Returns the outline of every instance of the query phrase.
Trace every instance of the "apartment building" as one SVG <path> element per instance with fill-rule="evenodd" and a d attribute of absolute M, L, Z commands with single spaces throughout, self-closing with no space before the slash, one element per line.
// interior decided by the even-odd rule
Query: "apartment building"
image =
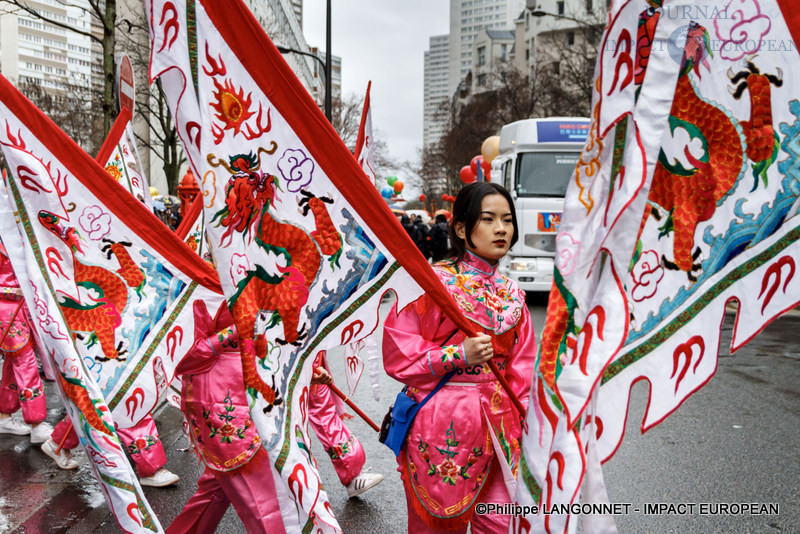
<path fill-rule="evenodd" d="M 451 95 L 449 91 L 449 35 L 444 35 L 429 37 L 429 50 L 424 53 L 424 88 L 423 135 L 423 148 L 427 148 L 438 141 L 444 133 L 447 123 L 444 108 L 450 100 Z"/>
<path fill-rule="evenodd" d="M 88 87 L 92 84 L 102 83 L 102 71 L 95 66 L 96 57 L 102 58 L 102 50 L 90 37 L 41 20 L 20 11 L 0 14 L 0 72 L 14 84 L 35 83 L 54 93 L 64 93 L 70 85 L 80 85 Z M 30 0 L 28 4 L 49 19 L 62 23 L 83 32 L 90 33 L 99 31 L 88 11 L 88 1 L 76 0 L 67 5 L 51 0 Z"/>

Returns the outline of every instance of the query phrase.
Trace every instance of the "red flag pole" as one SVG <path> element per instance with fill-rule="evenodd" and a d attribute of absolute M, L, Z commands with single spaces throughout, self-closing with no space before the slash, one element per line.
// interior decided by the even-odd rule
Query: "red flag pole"
<path fill-rule="evenodd" d="M 380 428 L 362 411 L 348 398 L 332 383 L 326 385 L 351 408 L 368 424 L 377 432 L 380 432 Z"/>
<path fill-rule="evenodd" d="M 55 454 L 58 455 L 62 449 L 66 441 L 70 434 L 75 432 L 73 428 L 71 426 L 68 431 L 64 433 L 64 434 L 57 447 Z"/>
<path fill-rule="evenodd" d="M 516 408 L 520 417 L 525 417 L 526 411 L 521 402 L 511 388 L 504 375 L 502 374 L 494 361 L 488 360 L 487 362 L 490 368 Z"/>
<path fill-rule="evenodd" d="M 19 304 L 12 315 L 10 319 L 8 327 L 5 330 L 0 341 L 0 345 L 1 347 L 6 338 L 9 332 L 18 313 L 24 304 L 24 300 L 20 300 Z"/>

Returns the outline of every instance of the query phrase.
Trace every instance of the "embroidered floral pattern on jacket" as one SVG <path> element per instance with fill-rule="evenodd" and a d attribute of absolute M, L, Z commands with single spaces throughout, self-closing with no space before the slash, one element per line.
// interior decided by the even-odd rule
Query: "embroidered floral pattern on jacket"
<path fill-rule="evenodd" d="M 461 263 L 446 261 L 435 264 L 434 268 L 442 281 L 448 288 L 455 301 L 467 317 L 499 335 L 515 326 L 521 316 L 525 301 L 524 294 L 511 280 L 496 272 L 496 267 L 491 266 L 479 258 L 468 254 Z"/>
<path fill-rule="evenodd" d="M 456 363 L 464 359 L 464 358 L 460 351 L 460 345 L 452 345 L 443 348 L 443 352 L 441 358 L 442 363 L 444 364 L 444 368 L 447 372 L 460 368 Z"/>
<path fill-rule="evenodd" d="M 234 426 L 232 422 L 238 417 L 231 414 L 235 409 L 229 389 L 224 401 L 224 407 L 225 411 L 216 414 L 218 419 L 223 423 L 221 427 L 213 424 L 214 420 L 212 419 L 209 411 L 203 409 L 203 416 L 206 420 L 207 425 L 210 431 L 209 438 L 213 438 L 219 435 L 219 438 L 222 443 L 233 443 L 233 438 L 241 439 L 245 439 L 245 431 L 250 428 L 254 423 L 248 417 L 243 426 Z"/>
<path fill-rule="evenodd" d="M 459 452 L 451 449 L 457 447 L 459 443 L 453 428 L 452 420 L 450 426 L 446 433 L 445 449 L 433 446 L 444 459 L 440 464 L 434 464 L 431 460 L 431 456 L 428 450 L 429 444 L 419 439 L 418 449 L 422 459 L 428 464 L 428 469 L 427 474 L 432 477 L 438 476 L 441 477 L 443 483 L 455 486 L 459 476 L 465 480 L 470 479 L 469 470 L 476 462 L 478 457 L 483 455 L 482 447 L 476 447 L 472 449 L 468 457 L 465 465 L 460 465 L 454 461 Z M 413 470 L 416 471 L 416 465 Z"/>

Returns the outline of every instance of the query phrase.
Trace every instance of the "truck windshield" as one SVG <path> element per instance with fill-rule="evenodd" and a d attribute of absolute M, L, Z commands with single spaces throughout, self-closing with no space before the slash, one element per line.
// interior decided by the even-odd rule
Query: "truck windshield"
<path fill-rule="evenodd" d="M 564 197 L 568 183 L 579 159 L 580 152 L 528 152 L 519 154 L 517 162 L 517 192 L 520 197 Z"/>

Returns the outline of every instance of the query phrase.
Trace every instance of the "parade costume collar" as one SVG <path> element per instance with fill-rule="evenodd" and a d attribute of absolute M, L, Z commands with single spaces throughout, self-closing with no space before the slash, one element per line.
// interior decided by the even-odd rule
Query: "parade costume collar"
<path fill-rule="evenodd" d="M 447 260 L 434 265 L 435 271 L 456 302 L 463 315 L 480 326 L 486 332 L 498 336 L 514 329 L 522 314 L 522 308 L 525 304 L 525 295 L 513 281 L 498 273 L 498 265 L 492 265 L 468 251 L 461 261 Z"/>

